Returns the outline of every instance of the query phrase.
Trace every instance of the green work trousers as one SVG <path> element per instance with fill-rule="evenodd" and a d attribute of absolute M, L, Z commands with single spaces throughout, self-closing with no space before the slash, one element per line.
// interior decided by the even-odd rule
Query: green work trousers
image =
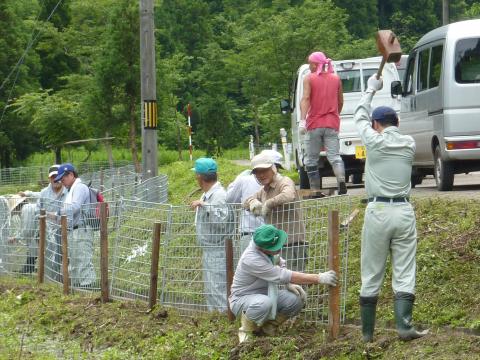
<path fill-rule="evenodd" d="M 365 297 L 373 297 L 378 295 L 384 279 L 387 258 L 389 253 L 391 254 L 392 272 L 392 286 L 394 293 L 403 292 L 414 294 L 416 261 L 415 262 L 417 239 L 415 214 L 412 206 L 409 202 L 399 203 L 370 202 L 366 209 L 362 235 L 361 250 L 361 278 L 362 282 L 360 296 Z"/>

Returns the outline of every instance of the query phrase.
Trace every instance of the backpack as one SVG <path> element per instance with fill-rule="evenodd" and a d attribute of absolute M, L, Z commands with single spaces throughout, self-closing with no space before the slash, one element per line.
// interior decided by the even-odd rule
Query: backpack
<path fill-rule="evenodd" d="M 90 225 L 93 230 L 100 230 L 100 215 L 101 203 L 106 202 L 103 196 L 99 190 L 92 188 L 88 185 L 89 193 L 89 203 L 90 203 L 86 221 L 88 225 Z M 107 221 L 109 214 L 109 208 L 107 202 Z"/>

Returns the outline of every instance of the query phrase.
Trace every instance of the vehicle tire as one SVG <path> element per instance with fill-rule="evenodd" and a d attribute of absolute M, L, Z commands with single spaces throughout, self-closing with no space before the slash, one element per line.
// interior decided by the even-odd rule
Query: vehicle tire
<path fill-rule="evenodd" d="M 434 152 L 434 174 L 437 187 L 438 191 L 451 191 L 453 187 L 454 178 L 454 174 L 453 167 L 451 163 L 443 160 L 441 157 L 441 151 L 439 146 L 437 145 Z"/>
<path fill-rule="evenodd" d="M 360 173 L 355 173 L 351 175 L 352 177 L 352 184 L 362 184 L 362 175 L 364 174 Z"/>

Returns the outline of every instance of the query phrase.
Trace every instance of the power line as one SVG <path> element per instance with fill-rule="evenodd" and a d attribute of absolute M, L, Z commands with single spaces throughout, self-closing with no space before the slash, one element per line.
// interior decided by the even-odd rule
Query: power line
<path fill-rule="evenodd" d="M 23 62 L 28 52 L 35 42 L 40 35 L 41 31 L 39 29 L 33 38 L 35 31 L 36 23 L 34 29 L 31 34 L 30 39 L 23 53 L 19 59 L 14 67 L 7 76 L 0 87 L 0 91 L 8 81 L 11 75 L 17 70 L 15 77 L 6 102 L 0 118 L 0 124 L 2 121 L 4 116 L 9 102 L 10 102 L 11 98 L 20 70 L 20 66 Z M 59 0 L 52 10 L 48 17 L 44 20 L 48 22 L 62 2 L 64 0 Z M 35 21 L 38 22 L 38 21 L 40 15 L 40 11 Z M 43 1 L 41 5 L 43 5 Z"/>

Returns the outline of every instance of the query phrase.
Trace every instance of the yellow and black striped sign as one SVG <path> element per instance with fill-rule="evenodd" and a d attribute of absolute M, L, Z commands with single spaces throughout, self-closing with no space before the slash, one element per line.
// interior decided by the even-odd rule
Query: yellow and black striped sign
<path fill-rule="evenodd" d="M 157 105 L 156 100 L 145 100 L 144 103 L 144 128 L 149 129 L 156 129 L 157 127 Z"/>

